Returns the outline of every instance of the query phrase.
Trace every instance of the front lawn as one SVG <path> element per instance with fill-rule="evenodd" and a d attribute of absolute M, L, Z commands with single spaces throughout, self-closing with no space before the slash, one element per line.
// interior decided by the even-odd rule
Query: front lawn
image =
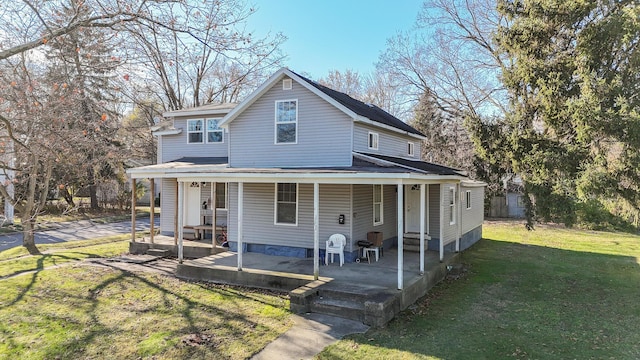
<path fill-rule="evenodd" d="M 135 273 L 102 266 L 90 265 L 77 260 L 88 257 L 112 256 L 126 248 L 126 242 L 91 243 L 71 249 L 57 249 L 41 258 L 25 256 L 0 260 L 0 272 L 11 277 L 0 280 L 0 358 L 17 359 L 244 359 L 259 351 L 291 326 L 288 299 L 284 295 L 260 291 L 180 281 L 174 278 L 152 273 Z M 65 267 L 46 268 L 55 259 L 68 262 Z M 15 276 L 11 276 L 27 270 L 36 270 Z M 71 242 L 75 247 L 80 242 Z"/>
<path fill-rule="evenodd" d="M 483 231 L 484 239 L 459 257 L 469 270 L 460 277 L 452 277 L 437 286 L 426 296 L 383 329 L 372 330 L 362 335 L 355 335 L 327 348 L 319 355 L 320 359 L 498 359 L 502 358 L 545 359 L 639 359 L 640 353 L 640 236 L 621 233 L 586 231 L 541 226 L 532 232 L 527 232 L 520 223 L 485 224 Z"/>

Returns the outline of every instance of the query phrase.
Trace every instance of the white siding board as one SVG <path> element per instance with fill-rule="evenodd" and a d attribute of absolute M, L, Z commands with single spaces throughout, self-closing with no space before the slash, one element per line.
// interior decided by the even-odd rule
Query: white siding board
<path fill-rule="evenodd" d="M 163 163 L 185 157 L 228 157 L 228 146 L 229 134 L 225 132 L 223 143 L 212 143 L 190 144 L 187 141 L 188 134 L 187 129 L 187 119 L 205 119 L 202 117 L 181 117 L 174 119 L 174 128 L 183 130 L 180 134 L 172 135 L 164 135 L 159 137 L 162 138 L 161 156 Z M 216 118 L 221 116 L 215 116 Z M 204 136 L 206 137 L 206 132 Z"/>
<path fill-rule="evenodd" d="M 298 184 L 298 226 L 274 225 L 275 197 L 275 184 L 260 184 L 244 183 L 244 243 L 263 244 L 297 247 L 313 249 L 313 184 Z M 350 185 L 338 185 L 320 184 L 320 248 L 324 248 L 326 240 L 334 233 L 344 234 L 347 238 L 347 249 L 351 249 L 352 243 L 349 231 L 351 226 L 350 205 Z M 229 183 L 229 221 L 228 236 L 230 241 L 237 241 L 237 183 Z M 338 224 L 338 218 L 340 214 L 345 214 L 345 224 Z"/>
<path fill-rule="evenodd" d="M 403 135 L 384 129 L 361 123 L 355 123 L 353 132 L 353 150 L 359 152 L 372 153 L 397 157 L 408 157 L 408 142 L 414 142 L 414 158 L 420 159 L 421 149 L 421 141 L 412 137 Z M 375 132 L 379 134 L 378 150 L 369 149 L 368 144 L 368 136 L 369 132 Z"/>
<path fill-rule="evenodd" d="M 462 235 L 476 228 L 482 224 L 484 220 L 484 187 L 467 187 L 461 186 L 462 212 Z M 471 191 L 471 209 L 466 209 L 466 191 Z"/>
<path fill-rule="evenodd" d="M 396 185 L 387 185 L 383 186 L 383 225 L 373 226 L 373 185 L 353 185 L 353 216 L 354 217 L 353 236 L 356 243 L 359 240 L 367 240 L 367 232 L 375 231 L 382 232 L 384 240 L 390 238 L 397 236 L 397 230 Z"/>
<path fill-rule="evenodd" d="M 458 214 L 456 214 L 456 221 L 453 225 L 449 222 L 451 209 L 449 203 L 451 196 L 450 188 L 452 187 L 455 189 L 457 184 L 453 183 L 447 183 L 441 185 L 441 189 L 444 193 L 443 197 L 444 201 L 443 224 L 443 237 L 444 239 L 443 244 L 446 245 L 456 240 L 458 228 L 458 223 L 460 220 Z M 457 212 L 457 208 L 460 204 L 458 199 L 455 210 Z M 454 190 L 454 197 L 456 193 Z"/>
<path fill-rule="evenodd" d="M 292 90 L 282 90 L 281 81 L 277 83 L 229 124 L 230 142 L 230 167 L 310 167 L 333 166 L 350 166 L 352 162 L 351 145 L 351 118 L 294 81 Z M 297 144 L 275 144 L 275 100 L 298 100 Z"/>
<path fill-rule="evenodd" d="M 161 201 L 160 226 L 161 234 L 169 235 L 173 235 L 175 228 L 174 222 L 175 210 L 175 203 L 177 194 L 176 187 L 176 179 L 162 179 L 161 184 L 160 203 Z"/>
<path fill-rule="evenodd" d="M 430 184 L 429 187 L 429 195 L 428 193 L 429 202 L 427 205 L 429 208 L 429 235 L 433 238 L 439 238 L 440 230 L 440 184 Z"/>

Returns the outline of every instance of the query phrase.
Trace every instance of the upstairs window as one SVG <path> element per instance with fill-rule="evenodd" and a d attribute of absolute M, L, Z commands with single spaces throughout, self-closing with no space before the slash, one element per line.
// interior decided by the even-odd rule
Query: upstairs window
<path fill-rule="evenodd" d="M 291 90 L 292 88 L 292 79 L 284 79 L 282 82 L 283 90 Z"/>
<path fill-rule="evenodd" d="M 413 156 L 415 155 L 414 150 L 414 146 L 415 146 L 413 142 L 408 142 L 408 148 L 407 150 L 408 156 Z"/>
<path fill-rule="evenodd" d="M 207 143 L 224 143 L 224 138 L 223 129 L 219 127 L 219 123 L 221 119 L 207 119 Z"/>
<path fill-rule="evenodd" d="M 283 101 L 276 101 L 275 106 L 275 144 L 293 144 L 297 143 L 297 100 L 287 100 Z"/>
<path fill-rule="evenodd" d="M 381 225 L 383 224 L 383 185 L 373 185 L 373 222 L 374 226 Z"/>
<path fill-rule="evenodd" d="M 275 224 L 292 225 L 297 225 L 297 212 L 298 210 L 297 205 L 298 201 L 297 192 L 297 184 L 293 183 L 276 183 Z"/>
<path fill-rule="evenodd" d="M 378 133 L 373 132 L 369 132 L 368 135 L 368 148 L 374 150 L 378 150 L 378 147 L 379 137 Z"/>
<path fill-rule="evenodd" d="M 188 143 L 204 143 L 204 133 L 203 135 L 204 128 L 203 123 L 203 119 L 193 119 L 191 120 L 187 120 L 187 129 Z"/>

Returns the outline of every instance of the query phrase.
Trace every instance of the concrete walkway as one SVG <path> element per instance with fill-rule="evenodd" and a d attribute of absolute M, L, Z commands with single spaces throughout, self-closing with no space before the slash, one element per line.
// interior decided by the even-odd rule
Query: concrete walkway
<path fill-rule="evenodd" d="M 322 314 L 312 313 L 308 313 L 303 315 L 293 315 L 295 324 L 290 329 L 264 348 L 261 352 L 255 355 L 252 359 L 257 360 L 286 359 L 311 359 L 319 353 L 326 347 L 338 341 L 348 334 L 363 333 L 370 328 L 360 322 Z"/>

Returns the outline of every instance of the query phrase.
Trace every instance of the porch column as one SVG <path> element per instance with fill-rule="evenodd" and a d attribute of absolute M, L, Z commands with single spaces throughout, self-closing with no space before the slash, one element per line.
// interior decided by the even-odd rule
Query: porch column
<path fill-rule="evenodd" d="M 178 244 L 179 230 L 179 229 L 183 228 L 178 224 L 179 215 L 178 217 L 179 202 L 178 195 L 180 191 L 180 187 L 179 183 L 176 178 L 176 193 L 174 205 L 174 246 Z"/>
<path fill-rule="evenodd" d="M 242 266 L 243 244 L 243 209 L 244 187 L 244 183 L 240 182 L 238 184 L 238 232 L 237 230 L 238 236 L 238 240 L 237 265 L 238 271 L 242 271 Z"/>
<path fill-rule="evenodd" d="M 210 196 L 211 200 L 211 204 L 210 204 L 212 212 L 212 248 L 215 249 L 216 247 L 216 235 L 217 213 L 217 209 L 216 211 L 217 205 L 216 207 L 217 201 L 216 197 L 217 195 L 217 184 L 215 181 L 211 183 L 211 194 Z"/>
<path fill-rule="evenodd" d="M 184 182 L 178 181 L 177 186 L 178 189 L 177 194 L 177 206 L 176 210 L 178 233 L 177 231 L 178 237 L 178 258 L 180 265 L 183 261 L 183 221 L 184 199 Z"/>
<path fill-rule="evenodd" d="M 426 184 L 420 184 L 420 274 L 424 274 L 425 257 L 424 253 L 425 249 L 425 203 L 426 201 L 425 196 L 425 192 Z"/>
<path fill-rule="evenodd" d="M 460 183 L 459 182 L 456 186 L 456 195 L 458 198 L 457 202 L 456 200 L 457 222 L 457 228 L 456 243 L 456 247 L 455 251 L 458 252 L 460 251 L 461 226 L 462 222 L 462 200 Z"/>
<path fill-rule="evenodd" d="M 439 258 L 440 262 L 442 262 L 444 258 L 444 240 L 443 235 L 444 237 L 444 208 L 445 210 L 444 201 L 444 184 L 440 184 L 440 215 L 439 222 L 440 226 L 439 235 L 440 240 L 439 247 Z"/>
<path fill-rule="evenodd" d="M 397 232 L 398 246 L 397 244 L 398 252 L 398 267 L 397 280 L 398 282 L 397 287 L 399 290 L 403 289 L 403 236 L 404 226 L 403 228 L 404 221 L 403 217 L 404 213 L 404 207 L 403 203 L 404 195 L 403 193 L 404 187 L 402 183 L 397 183 Z"/>
<path fill-rule="evenodd" d="M 136 242 L 136 197 L 135 191 L 136 185 L 136 179 L 132 177 L 131 184 L 131 195 L 132 193 L 131 200 L 131 240 L 132 242 Z"/>
<path fill-rule="evenodd" d="M 155 183 L 153 178 L 149 178 L 150 184 L 150 243 L 152 244 L 154 243 L 155 223 L 154 225 L 155 213 Z"/>
<path fill-rule="evenodd" d="M 431 236 L 430 227 L 430 212 L 429 208 L 430 206 L 430 197 L 429 193 L 430 191 L 430 187 L 428 183 L 426 186 L 426 204 L 427 202 L 426 211 L 426 220 L 427 218 L 426 227 L 426 231 L 429 236 Z"/>
<path fill-rule="evenodd" d="M 319 183 L 315 182 L 314 185 L 314 200 L 313 204 L 314 208 L 314 280 L 318 280 L 319 276 Z"/>

